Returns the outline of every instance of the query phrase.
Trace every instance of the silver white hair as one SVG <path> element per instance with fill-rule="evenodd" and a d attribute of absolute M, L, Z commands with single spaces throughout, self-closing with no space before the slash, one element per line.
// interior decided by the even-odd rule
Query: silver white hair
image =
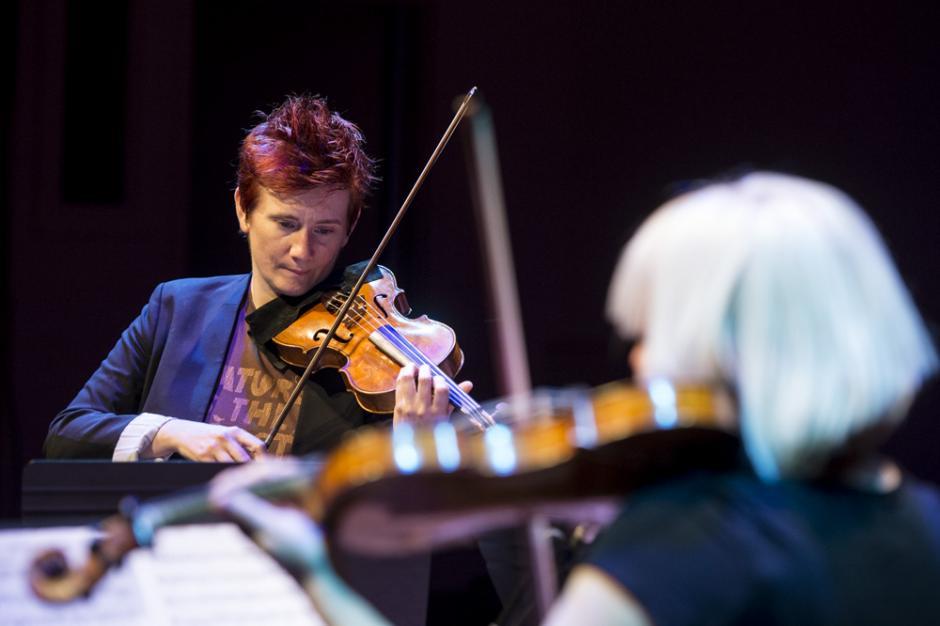
<path fill-rule="evenodd" d="M 826 184 L 775 173 L 752 173 L 735 182 L 714 184 L 671 200 L 648 218 L 625 248 L 613 277 L 607 304 L 608 317 L 623 336 L 642 338 L 641 378 L 664 377 L 676 382 L 729 383 L 737 393 L 742 440 L 755 470 L 764 480 L 812 476 L 851 436 L 873 426 L 899 421 L 922 382 L 937 368 L 937 357 L 924 324 L 875 227 L 849 196 Z"/>

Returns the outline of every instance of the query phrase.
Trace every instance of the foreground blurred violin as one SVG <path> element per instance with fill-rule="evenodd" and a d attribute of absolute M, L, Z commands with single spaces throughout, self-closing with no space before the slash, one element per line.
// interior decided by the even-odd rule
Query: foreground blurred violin
<path fill-rule="evenodd" d="M 591 390 L 564 390 L 514 399 L 501 409 L 500 423 L 482 432 L 460 433 L 448 422 L 418 427 L 375 427 L 356 430 L 322 464 L 306 463 L 300 472 L 253 489 L 265 498 L 297 500 L 324 529 L 329 543 L 356 552 L 387 556 L 414 552 L 475 536 L 490 529 L 513 525 L 536 513 L 584 521 L 592 502 L 625 496 L 634 489 L 691 469 L 725 468 L 736 461 L 738 446 L 732 428 L 731 405 L 726 396 L 704 387 L 676 387 L 662 380 L 643 388 L 616 382 Z M 64 602 L 89 593 L 100 578 L 133 548 L 151 545 L 156 531 L 165 525 L 202 519 L 208 512 L 204 490 L 155 500 L 104 521 L 102 538 L 93 545 L 86 563 L 72 570 L 61 553 L 52 549 L 36 558 L 30 573 L 30 585 L 40 598 Z"/>
<path fill-rule="evenodd" d="M 387 557 L 433 548 L 496 528 L 520 523 L 538 514 L 575 522 L 589 521 L 592 501 L 619 500 L 634 489 L 690 470 L 727 468 L 738 462 L 738 441 L 735 433 L 732 402 L 725 393 L 706 387 L 680 387 L 660 379 L 643 388 L 615 382 L 597 388 L 542 391 L 511 401 L 497 413 L 499 423 L 481 434 L 460 434 L 447 422 L 417 428 L 361 429 L 332 452 L 305 499 L 306 510 L 325 530 L 328 541 L 349 550 Z"/>
<path fill-rule="evenodd" d="M 268 498 L 300 500 L 313 519 L 323 525 L 330 543 L 357 552 L 389 556 L 427 549 L 516 523 L 538 511 L 556 518 L 567 513 L 582 522 L 593 500 L 622 497 L 635 488 L 688 470 L 727 467 L 737 460 L 737 440 L 733 434 L 730 401 L 721 394 L 702 387 L 681 388 L 660 380 L 643 389 L 616 382 L 592 391 L 566 390 L 514 400 L 503 410 L 506 421 L 481 433 L 459 433 L 447 422 L 425 427 L 376 427 L 357 430 L 327 458 L 325 464 L 307 463 L 300 474 L 257 487 L 256 492 Z M 38 557 L 29 575 L 36 595 L 51 601 L 66 601 L 88 593 L 97 581 L 132 548 L 151 545 L 156 531 L 165 525 L 203 519 L 208 512 L 204 492 L 193 492 L 157 500 L 104 521 L 104 536 L 94 544 L 86 564 L 71 570 L 60 552 L 50 551 Z"/>

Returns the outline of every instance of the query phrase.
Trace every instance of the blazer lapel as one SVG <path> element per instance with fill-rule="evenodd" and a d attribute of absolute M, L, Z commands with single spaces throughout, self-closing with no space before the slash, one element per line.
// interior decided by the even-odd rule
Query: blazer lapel
<path fill-rule="evenodd" d="M 202 345 L 203 365 L 202 370 L 199 374 L 199 382 L 194 386 L 190 400 L 190 414 L 197 415 L 204 421 L 219 380 L 232 336 L 235 330 L 237 316 L 246 294 L 250 275 L 245 275 L 224 288 L 221 293 L 220 302 L 213 314 L 206 316 L 200 341 Z"/>

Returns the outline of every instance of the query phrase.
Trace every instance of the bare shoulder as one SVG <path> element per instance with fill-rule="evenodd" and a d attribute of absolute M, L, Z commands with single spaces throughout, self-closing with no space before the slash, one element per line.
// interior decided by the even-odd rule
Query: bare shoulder
<path fill-rule="evenodd" d="M 563 591 L 552 607 L 545 621 L 545 626 L 560 626 L 578 623 L 583 624 L 629 626 L 651 626 L 652 622 L 644 609 L 626 589 L 598 568 L 588 565 L 580 565 L 573 570 L 566 583 Z"/>

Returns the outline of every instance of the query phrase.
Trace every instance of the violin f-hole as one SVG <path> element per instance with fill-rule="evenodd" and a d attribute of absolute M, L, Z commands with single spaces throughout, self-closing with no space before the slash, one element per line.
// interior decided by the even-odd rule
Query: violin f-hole
<path fill-rule="evenodd" d="M 383 293 L 379 293 L 374 295 L 373 301 L 375 305 L 382 313 L 387 320 L 389 317 L 388 311 L 386 309 L 383 305 L 381 300 L 387 299 L 388 295 Z"/>
<path fill-rule="evenodd" d="M 393 303 L 395 307 L 402 315 L 409 316 L 411 313 L 411 308 L 403 291 L 400 290 Z M 386 319 L 390 317 L 388 311 L 378 299 L 386 300 L 390 295 L 383 293 L 378 293 L 373 296 L 373 301 L 375 305 L 382 313 Z"/>

